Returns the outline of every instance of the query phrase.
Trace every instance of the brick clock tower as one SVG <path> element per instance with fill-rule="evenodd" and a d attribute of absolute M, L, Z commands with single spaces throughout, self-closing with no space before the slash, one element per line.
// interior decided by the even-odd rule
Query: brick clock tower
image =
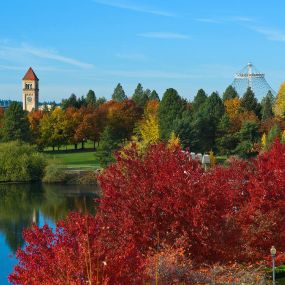
<path fill-rule="evenodd" d="M 23 91 L 23 109 L 29 112 L 33 110 L 37 110 L 38 108 L 39 94 L 39 83 L 38 85 L 39 80 L 31 67 L 28 70 L 22 80 Z"/>

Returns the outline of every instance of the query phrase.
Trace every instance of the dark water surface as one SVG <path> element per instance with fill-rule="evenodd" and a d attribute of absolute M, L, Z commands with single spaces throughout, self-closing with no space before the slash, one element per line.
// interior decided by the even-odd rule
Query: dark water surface
<path fill-rule="evenodd" d="M 28 185 L 18 184 L 8 185 L 0 184 L 0 285 L 10 284 L 7 279 L 8 274 L 13 270 L 13 267 L 17 262 L 14 255 L 17 248 L 24 245 L 22 234 L 23 229 L 30 227 L 33 222 L 40 226 L 47 224 L 54 227 L 56 221 L 65 218 L 69 211 L 91 212 L 95 215 L 95 205 L 94 200 L 96 197 L 96 186 L 76 185 L 40 185 L 36 184 Z"/>

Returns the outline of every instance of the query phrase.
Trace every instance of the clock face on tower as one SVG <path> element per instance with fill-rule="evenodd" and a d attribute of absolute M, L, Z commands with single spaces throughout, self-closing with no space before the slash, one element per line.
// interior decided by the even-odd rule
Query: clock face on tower
<path fill-rule="evenodd" d="M 27 102 L 28 103 L 30 103 L 28 104 L 32 103 L 33 99 L 32 96 L 27 96 L 27 100 L 26 98 Z"/>

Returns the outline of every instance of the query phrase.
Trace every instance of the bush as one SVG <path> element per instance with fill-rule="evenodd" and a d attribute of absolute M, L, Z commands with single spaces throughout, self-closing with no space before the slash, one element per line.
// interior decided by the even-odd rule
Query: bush
<path fill-rule="evenodd" d="M 47 165 L 45 169 L 45 173 L 42 181 L 45 183 L 61 183 L 66 181 L 66 176 L 65 172 L 60 166 L 55 164 L 56 163 L 51 163 Z"/>
<path fill-rule="evenodd" d="M 36 151 L 35 148 L 27 144 L 18 142 L 0 143 L 0 182 L 23 182 L 40 181 L 44 175 L 44 171 L 46 164 L 46 160 L 44 156 Z"/>
<path fill-rule="evenodd" d="M 87 172 L 82 173 L 84 174 L 80 174 L 72 179 L 71 180 L 69 183 L 72 184 L 91 185 L 96 185 L 98 184 L 97 180 L 98 176 L 98 172 L 96 171 L 89 171 Z"/>

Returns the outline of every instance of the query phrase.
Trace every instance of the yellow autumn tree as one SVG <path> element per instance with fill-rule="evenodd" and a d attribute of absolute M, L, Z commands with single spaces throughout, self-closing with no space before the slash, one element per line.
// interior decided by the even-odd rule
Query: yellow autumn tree
<path fill-rule="evenodd" d="M 175 148 L 180 146 L 180 140 L 178 136 L 176 136 L 176 135 L 173 131 L 170 136 L 170 138 L 168 142 L 168 147 L 171 149 L 175 149 Z"/>
<path fill-rule="evenodd" d="M 230 99 L 225 100 L 224 104 L 226 112 L 228 115 L 230 119 L 231 119 L 235 118 L 238 114 L 240 105 L 240 99 L 238 97 L 234 97 L 236 98 Z"/>
<path fill-rule="evenodd" d="M 285 143 L 285 129 L 282 133 L 281 137 L 281 141 L 284 145 Z"/>
<path fill-rule="evenodd" d="M 265 133 L 263 133 L 261 140 L 262 148 L 265 149 L 267 148 L 267 137 Z"/>
<path fill-rule="evenodd" d="M 210 158 L 210 163 L 211 167 L 215 166 L 216 164 L 216 158 L 213 151 L 211 150 L 209 154 Z"/>
<path fill-rule="evenodd" d="M 143 144 L 145 145 L 149 145 L 155 143 L 159 140 L 159 132 L 158 121 L 157 116 L 150 115 L 139 124 L 139 128 L 142 141 Z"/>
<path fill-rule="evenodd" d="M 285 80 L 281 85 L 277 95 L 276 98 L 274 106 L 274 112 L 275 116 L 279 116 L 283 118 L 285 118 Z"/>
<path fill-rule="evenodd" d="M 158 104 L 160 104 L 156 101 L 149 101 L 144 111 L 144 118 L 138 123 L 137 130 L 137 134 L 139 137 L 142 148 L 144 148 L 152 144 L 154 144 L 158 142 L 160 138 L 159 133 L 159 128 L 157 114 Z"/>

